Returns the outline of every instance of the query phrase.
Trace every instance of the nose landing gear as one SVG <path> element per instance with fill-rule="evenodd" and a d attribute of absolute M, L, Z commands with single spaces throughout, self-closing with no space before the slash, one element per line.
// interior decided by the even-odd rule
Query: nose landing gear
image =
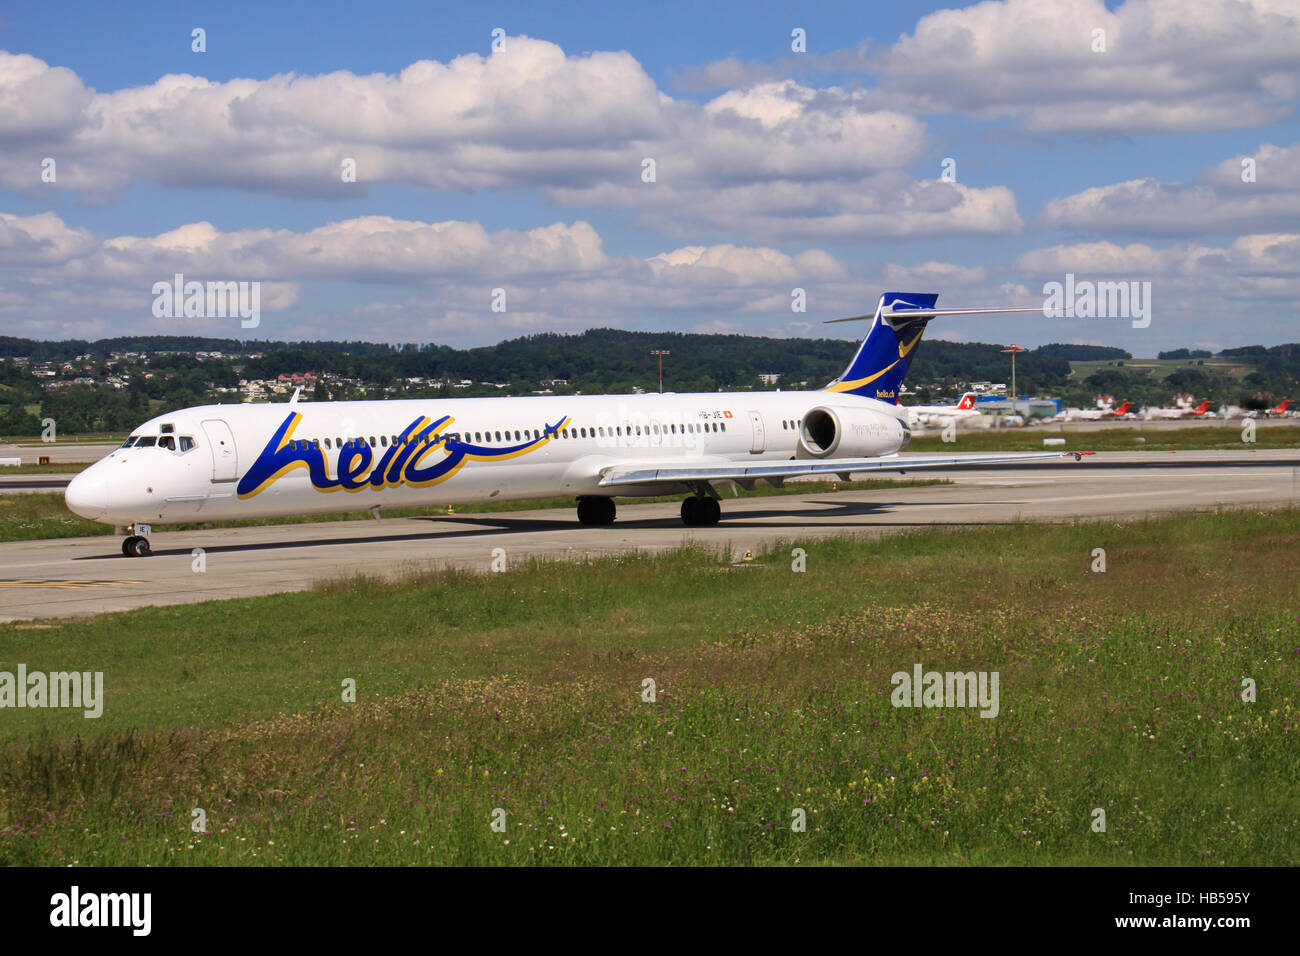
<path fill-rule="evenodd" d="M 149 525 L 137 525 L 126 526 L 127 537 L 122 541 L 122 552 L 125 557 L 144 557 L 152 554 L 148 538 L 151 532 Z"/>

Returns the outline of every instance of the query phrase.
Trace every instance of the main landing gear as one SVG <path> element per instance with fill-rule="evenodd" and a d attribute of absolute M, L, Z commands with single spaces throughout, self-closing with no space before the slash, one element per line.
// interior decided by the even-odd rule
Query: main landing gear
<path fill-rule="evenodd" d="M 128 525 L 125 529 L 119 528 L 119 532 L 124 531 L 127 535 L 122 543 L 122 552 L 125 557 L 144 557 L 152 554 L 149 541 L 151 530 L 149 525 L 134 524 Z"/>
<path fill-rule="evenodd" d="M 712 526 L 717 524 L 720 518 L 720 507 L 717 500 L 711 497 L 693 496 L 683 500 L 681 507 L 681 516 L 683 524 L 690 526 Z"/>
<path fill-rule="evenodd" d="M 579 497 L 577 504 L 577 515 L 580 523 L 586 525 L 598 525 L 602 526 L 614 524 L 616 515 L 616 507 L 612 498 L 600 497 Z"/>

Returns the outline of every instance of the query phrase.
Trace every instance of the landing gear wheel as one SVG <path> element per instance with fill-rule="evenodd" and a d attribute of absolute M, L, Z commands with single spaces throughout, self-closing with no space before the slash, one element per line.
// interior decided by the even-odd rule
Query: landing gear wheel
<path fill-rule="evenodd" d="M 599 497 L 583 497 L 578 499 L 577 512 L 579 522 L 586 525 L 606 526 L 614 523 L 616 515 L 616 506 L 611 498 Z"/>
<path fill-rule="evenodd" d="M 718 524 L 721 515 L 720 506 L 717 500 L 710 498 L 700 498 L 697 513 L 700 524 L 704 526 L 713 526 Z"/>
<path fill-rule="evenodd" d="M 122 551 L 125 556 L 132 557 L 143 557 L 151 555 L 151 551 L 148 539 L 142 536 L 132 535 L 123 540 L 122 547 Z"/>
<path fill-rule="evenodd" d="M 684 524 L 688 526 L 712 526 L 717 524 L 720 518 L 720 507 L 716 499 L 692 496 L 683 500 L 681 508 L 681 517 Z"/>
<path fill-rule="evenodd" d="M 688 497 L 683 500 L 681 506 L 681 519 L 684 525 L 689 526 L 694 526 L 698 523 L 696 519 L 698 510 L 697 506 L 698 498 L 692 497 Z"/>

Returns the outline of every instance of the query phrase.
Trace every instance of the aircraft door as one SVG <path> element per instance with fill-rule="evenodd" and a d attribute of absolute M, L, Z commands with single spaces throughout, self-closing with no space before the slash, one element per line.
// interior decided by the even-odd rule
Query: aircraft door
<path fill-rule="evenodd" d="M 766 450 L 765 431 L 762 415 L 759 411 L 751 410 L 748 413 L 750 418 L 752 427 L 752 437 L 751 454 L 761 454 Z"/>
<path fill-rule="evenodd" d="M 236 445 L 229 425 L 224 420 L 204 420 L 201 424 L 212 455 L 213 472 L 212 480 L 216 482 L 237 480 L 238 465 Z"/>

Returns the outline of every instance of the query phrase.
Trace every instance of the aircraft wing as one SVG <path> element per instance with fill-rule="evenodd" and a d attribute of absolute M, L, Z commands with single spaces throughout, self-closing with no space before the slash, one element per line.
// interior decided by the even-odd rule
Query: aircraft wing
<path fill-rule="evenodd" d="M 836 475 L 847 481 L 851 473 L 872 472 L 903 472 L 922 469 L 956 469 L 985 465 L 1061 459 L 1071 457 L 1077 460 L 1089 452 L 1063 452 L 1056 451 L 981 455 L 922 456 L 904 457 L 895 455 L 873 458 L 771 461 L 751 464 L 736 462 L 724 464 L 703 463 L 695 465 L 680 463 L 653 466 L 628 464 L 611 465 L 601 469 L 600 487 L 612 487 L 661 483 L 674 484 L 707 481 L 735 481 L 743 484 L 759 480 L 780 480 L 793 477 L 825 475 Z"/>

